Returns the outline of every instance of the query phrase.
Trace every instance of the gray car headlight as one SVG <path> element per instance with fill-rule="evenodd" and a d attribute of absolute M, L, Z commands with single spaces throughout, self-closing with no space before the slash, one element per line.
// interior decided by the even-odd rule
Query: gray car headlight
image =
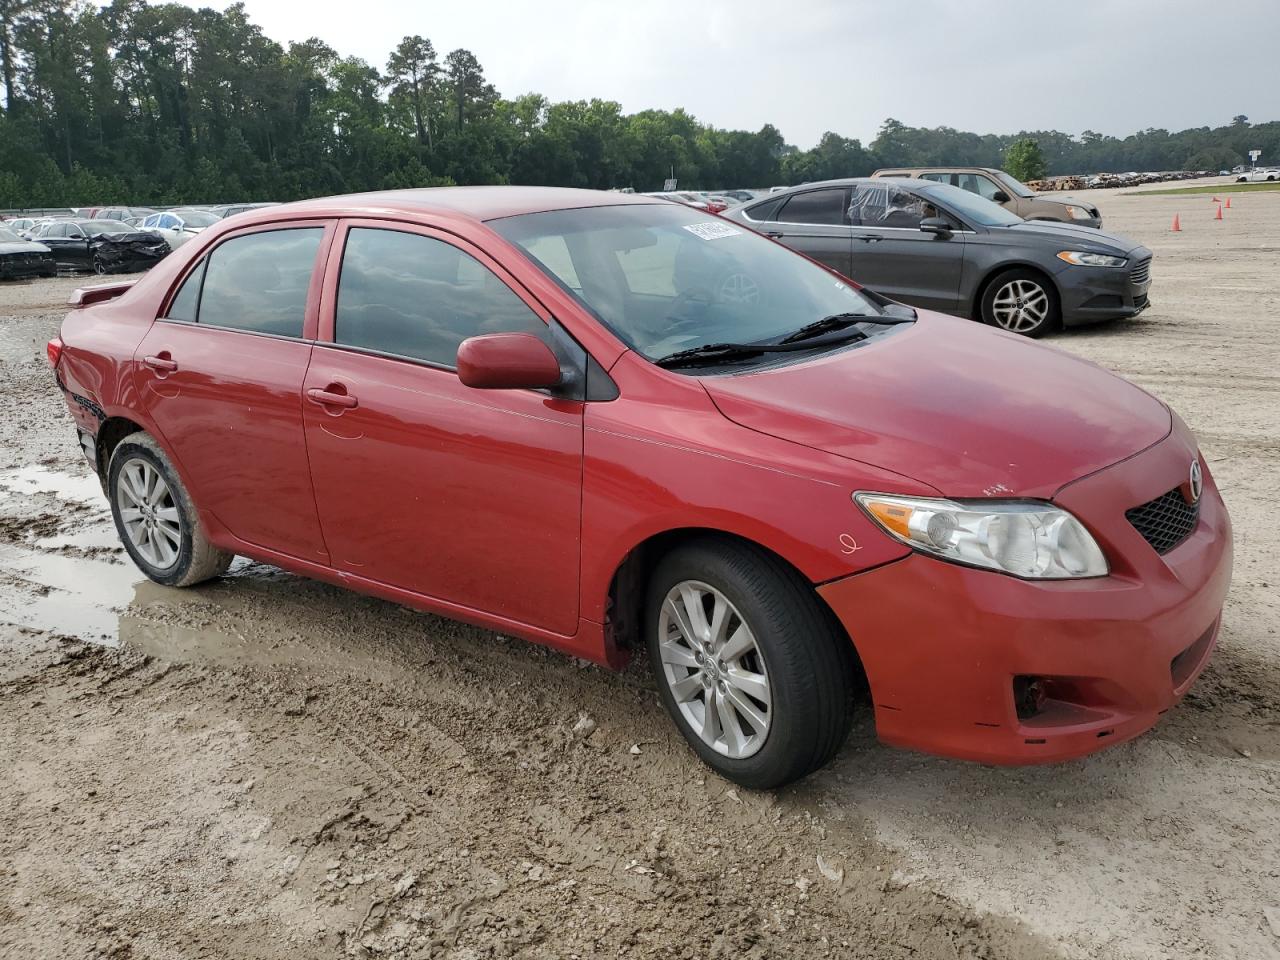
<path fill-rule="evenodd" d="M 1072 514 L 1045 502 L 987 500 L 959 501 L 857 492 L 853 498 L 869 517 L 890 535 L 917 550 L 951 562 L 994 570 L 1025 579 L 1071 579 L 1106 576 L 1110 569 L 1095 539 Z"/>
<path fill-rule="evenodd" d="M 1092 211 L 1080 206 L 1066 204 L 1066 213 L 1070 219 L 1092 219 L 1093 215 Z"/>
<path fill-rule="evenodd" d="M 1058 258 L 1070 264 L 1079 265 L 1107 267 L 1118 267 L 1126 265 L 1127 258 L 1122 256 L 1114 256 L 1090 252 L 1078 251 L 1062 251 L 1057 254 Z"/>

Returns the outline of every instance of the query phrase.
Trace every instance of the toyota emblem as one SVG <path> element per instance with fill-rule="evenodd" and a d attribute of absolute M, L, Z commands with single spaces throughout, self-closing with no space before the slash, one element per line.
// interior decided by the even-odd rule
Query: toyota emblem
<path fill-rule="evenodd" d="M 1194 504 L 1199 501 L 1202 491 L 1203 484 L 1202 471 L 1198 458 L 1192 460 L 1190 468 L 1189 485 L 1190 502 Z"/>

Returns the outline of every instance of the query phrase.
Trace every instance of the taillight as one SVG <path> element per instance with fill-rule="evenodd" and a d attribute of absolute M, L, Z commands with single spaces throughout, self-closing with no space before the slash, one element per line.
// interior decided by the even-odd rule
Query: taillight
<path fill-rule="evenodd" d="M 56 369 L 62 353 L 64 346 L 63 342 L 58 336 L 47 342 L 46 352 L 51 367 Z"/>

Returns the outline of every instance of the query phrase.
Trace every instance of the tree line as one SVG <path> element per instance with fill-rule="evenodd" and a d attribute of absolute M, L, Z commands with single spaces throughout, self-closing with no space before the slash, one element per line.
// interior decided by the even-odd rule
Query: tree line
<path fill-rule="evenodd" d="M 1078 137 L 1052 130 L 980 135 L 947 127 L 916 128 L 888 118 L 869 145 L 830 131 L 810 150 L 797 149 L 770 123 L 755 131 L 720 129 L 677 109 L 624 113 L 619 103 L 597 99 L 554 103 L 534 92 L 506 99 L 489 83 L 477 58 L 464 48 L 441 54 L 422 36 L 406 36 L 381 66 L 345 56 L 317 38 L 281 46 L 250 21 L 241 2 L 220 11 L 139 0 L 114 0 L 104 8 L 81 0 L 0 0 L 0 207 L 281 200 L 373 189 L 451 184 L 506 183 L 655 190 L 673 171 L 683 189 L 757 187 L 867 174 L 878 166 L 931 164 L 1001 166 L 1014 143 L 1034 139 L 1049 174 L 1221 168 L 1247 161 L 1247 150 L 1258 147 L 1271 160 L 1280 159 L 1280 122 L 1252 124 L 1243 115 L 1220 127 L 1171 131 L 1150 129 L 1120 139 L 1087 130 Z"/>

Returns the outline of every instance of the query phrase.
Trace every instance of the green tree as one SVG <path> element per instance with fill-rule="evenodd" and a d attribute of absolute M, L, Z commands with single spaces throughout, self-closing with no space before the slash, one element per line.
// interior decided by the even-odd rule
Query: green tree
<path fill-rule="evenodd" d="M 1046 166 L 1038 141 L 1030 138 L 1025 138 L 1014 142 L 1008 148 L 1005 154 L 1003 168 L 1015 178 L 1022 181 L 1040 180 L 1045 176 Z"/>
<path fill-rule="evenodd" d="M 436 81 L 441 71 L 434 48 L 429 40 L 417 35 L 403 39 L 391 56 L 387 65 L 388 77 L 393 80 L 392 95 L 404 96 L 411 103 L 418 142 L 430 147 L 432 135 L 427 103 L 433 95 Z"/>

